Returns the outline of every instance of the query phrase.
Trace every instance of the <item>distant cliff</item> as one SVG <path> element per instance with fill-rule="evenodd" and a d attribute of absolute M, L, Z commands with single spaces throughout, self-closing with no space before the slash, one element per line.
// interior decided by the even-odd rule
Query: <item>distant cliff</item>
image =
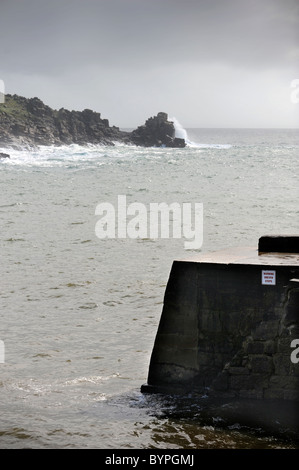
<path fill-rule="evenodd" d="M 100 113 L 87 109 L 80 111 L 70 111 L 63 108 L 55 110 L 46 105 L 37 97 L 28 99 L 17 95 L 9 95 L 5 95 L 5 102 L 0 105 L 0 147 L 7 147 L 11 146 L 16 148 L 43 145 L 67 145 L 75 143 L 80 145 L 91 144 L 113 145 L 117 142 L 142 146 L 185 147 L 185 140 L 176 138 L 174 124 L 168 120 L 167 114 L 160 112 L 157 116 L 149 118 L 144 125 L 131 132 L 125 132 L 114 126 L 110 126 L 108 119 L 102 119 Z"/>

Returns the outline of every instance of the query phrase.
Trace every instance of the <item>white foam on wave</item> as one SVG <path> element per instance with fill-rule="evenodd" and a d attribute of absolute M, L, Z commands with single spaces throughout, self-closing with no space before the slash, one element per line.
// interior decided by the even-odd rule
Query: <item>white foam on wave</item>
<path fill-rule="evenodd" d="M 80 162 L 97 160 L 101 157 L 107 155 L 107 149 L 105 146 L 97 145 L 89 145 L 83 146 L 76 144 L 70 144 L 72 145 L 54 146 L 41 146 L 31 149 L 25 149 L 17 150 L 13 148 L 6 148 L 5 153 L 9 154 L 11 158 L 3 160 L 5 164 L 13 166 L 39 166 L 43 167 L 64 166 L 70 164 L 75 164 Z M 0 149 L 0 152 L 4 150 Z"/>
<path fill-rule="evenodd" d="M 153 149 L 149 154 L 148 149 L 116 142 L 112 147 L 99 144 L 94 144 L 82 145 L 76 144 L 57 146 L 41 146 L 31 149 L 25 149 L 17 150 L 13 148 L 0 148 L 0 152 L 9 154 L 11 158 L 1 160 L 1 166 L 40 167 L 44 168 L 57 167 L 69 167 L 71 168 L 79 166 L 92 165 L 96 164 L 98 166 L 126 160 L 133 161 L 141 157 L 147 159 L 155 159 L 164 155 L 164 151 L 159 148 Z M 185 140 L 187 148 L 196 150 L 212 148 L 219 149 L 231 148 L 231 145 L 209 144 L 204 144 L 191 141 L 185 128 L 179 122 L 176 118 L 171 118 L 175 128 L 175 136 Z"/>
<path fill-rule="evenodd" d="M 194 144 L 197 148 L 206 149 L 210 148 L 213 149 L 229 149 L 233 146 L 229 144 Z"/>

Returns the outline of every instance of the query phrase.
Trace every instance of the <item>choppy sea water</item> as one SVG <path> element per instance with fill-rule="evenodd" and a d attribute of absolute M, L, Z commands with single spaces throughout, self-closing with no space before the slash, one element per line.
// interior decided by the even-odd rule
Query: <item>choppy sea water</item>
<path fill-rule="evenodd" d="M 201 448 L 298 448 L 298 439 L 274 434 L 260 426 L 251 427 L 237 421 L 226 425 L 216 411 L 208 423 L 204 420 L 202 404 L 188 398 L 141 395 L 140 386 L 146 382 L 150 357 L 162 309 L 164 292 L 173 261 L 195 253 L 184 249 L 184 238 L 98 239 L 94 231 L 98 218 L 94 211 L 99 203 L 106 202 L 116 205 L 118 195 L 126 195 L 128 203 L 140 202 L 147 206 L 154 202 L 203 203 L 203 252 L 241 245 L 256 246 L 260 235 L 298 233 L 298 161 L 299 139 L 297 130 L 245 130 L 189 129 L 186 149 L 146 148 L 118 145 L 113 147 L 91 146 L 46 147 L 31 151 L 10 150 L 11 159 L 0 161 L 0 224 L 1 230 L 0 339 L 5 346 L 5 361 L 0 366 L 0 448 L 196 449 Z"/>

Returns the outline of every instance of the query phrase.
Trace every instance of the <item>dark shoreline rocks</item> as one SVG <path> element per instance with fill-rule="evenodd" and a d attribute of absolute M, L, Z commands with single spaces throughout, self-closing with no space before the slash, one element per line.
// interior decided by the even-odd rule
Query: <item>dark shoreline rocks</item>
<path fill-rule="evenodd" d="M 4 103 L 0 104 L 0 147 L 4 148 L 11 147 L 16 149 L 40 146 L 77 144 L 82 145 L 88 144 L 115 145 L 116 142 L 147 147 L 155 146 L 162 147 L 182 148 L 186 145 L 184 139 L 175 138 L 175 130 L 173 122 L 169 121 L 166 113 L 160 112 L 157 116 L 149 118 L 144 125 L 131 132 L 121 131 L 118 127 L 110 126 L 108 119 L 102 119 L 100 113 L 87 109 L 80 111 L 70 111 L 63 108 L 55 110 L 46 105 L 37 97 L 28 99 L 20 96 L 6 94 Z"/>
<path fill-rule="evenodd" d="M 0 160 L 3 159 L 10 159 L 10 155 L 5 153 L 0 152 Z"/>

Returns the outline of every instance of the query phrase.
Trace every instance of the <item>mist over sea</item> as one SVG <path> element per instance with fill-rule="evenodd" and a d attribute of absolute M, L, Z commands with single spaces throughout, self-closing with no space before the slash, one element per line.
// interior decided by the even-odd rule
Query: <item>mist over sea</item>
<path fill-rule="evenodd" d="M 298 448 L 298 439 L 269 433 L 265 429 L 246 427 L 237 421 L 226 426 L 216 414 L 208 425 L 203 419 L 201 405 L 174 397 L 141 395 L 140 386 L 146 382 L 150 357 L 163 305 L 163 298 L 173 260 L 191 256 L 200 250 L 185 250 L 183 238 L 99 239 L 94 232 L 99 217 L 94 212 L 99 203 L 108 202 L 116 206 L 118 195 L 126 195 L 128 203 L 203 203 L 203 252 L 235 246 L 257 246 L 259 236 L 270 234 L 298 234 L 298 175 L 299 138 L 297 129 L 183 129 L 176 123 L 178 135 L 187 139 L 188 145 L 182 149 L 133 147 L 117 144 L 113 147 L 89 146 L 42 147 L 32 151 L 4 149 L 11 157 L 0 162 L 1 195 L 0 200 L 1 252 L 0 275 L 0 340 L 5 344 L 5 361 L 0 366 L 0 448 L 194 449 L 199 448 Z"/>

